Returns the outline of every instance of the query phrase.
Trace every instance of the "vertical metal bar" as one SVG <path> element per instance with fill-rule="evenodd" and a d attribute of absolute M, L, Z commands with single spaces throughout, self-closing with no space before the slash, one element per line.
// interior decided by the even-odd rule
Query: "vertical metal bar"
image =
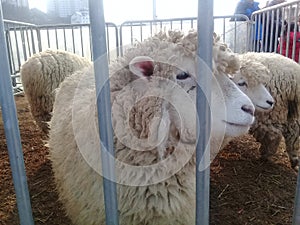
<path fill-rule="evenodd" d="M 119 31 L 120 45 L 120 56 L 123 56 L 123 22 L 120 26 Z"/>
<path fill-rule="evenodd" d="M 18 37 L 16 29 L 16 25 L 14 25 L 14 26 L 13 30 L 14 28 L 15 41 L 17 56 L 18 67 L 19 69 L 21 65 L 20 54 L 18 39 Z"/>
<path fill-rule="evenodd" d="M 50 48 L 50 41 L 49 28 L 45 29 L 47 30 L 47 38 L 48 44 L 48 48 Z"/>
<path fill-rule="evenodd" d="M 142 43 L 143 39 L 143 31 L 142 26 L 143 28 L 143 23 L 140 23 L 140 40 Z"/>
<path fill-rule="evenodd" d="M 73 49 L 73 53 L 76 53 L 75 44 L 74 31 L 74 26 L 71 27 L 72 33 L 72 39 Z"/>
<path fill-rule="evenodd" d="M 30 30 L 32 29 L 28 27 L 28 28 L 25 28 L 26 33 L 26 37 L 28 49 L 28 56 L 29 58 L 32 54 L 31 53 L 30 38 L 33 39 L 33 36 L 29 36 L 29 34 L 28 29 Z M 28 58 L 24 59 L 27 60 L 27 59 Z"/>
<path fill-rule="evenodd" d="M 226 28 L 226 21 L 224 17 L 223 20 L 223 41 L 225 44 L 225 40 Z"/>
<path fill-rule="evenodd" d="M 64 27 L 63 29 L 64 43 L 64 50 L 67 51 L 67 45 L 66 34 L 66 30 Z"/>
<path fill-rule="evenodd" d="M 210 115 L 209 108 L 210 96 L 212 61 L 212 45 L 214 25 L 213 18 L 213 0 L 198 0 L 198 21 L 197 25 L 198 35 L 198 48 L 197 53 L 199 57 L 198 62 L 197 80 L 201 88 L 197 88 L 197 112 L 199 120 L 199 124 L 197 124 L 197 134 L 198 140 L 196 150 L 196 225 L 209 225 L 209 204 L 210 166 L 209 168 L 210 158 L 209 134 L 211 124 L 210 123 Z M 201 34 L 207 34 L 205 35 L 199 35 Z"/>
<path fill-rule="evenodd" d="M 106 29 L 106 34 L 107 48 L 107 55 L 108 61 L 110 64 L 110 44 L 109 29 L 109 24 L 106 24 L 106 28 L 105 31 Z"/>
<path fill-rule="evenodd" d="M 59 49 L 58 40 L 57 28 L 54 28 L 55 34 L 56 45 L 56 49 Z"/>
<path fill-rule="evenodd" d="M 7 33 L 7 40 L 8 52 L 10 63 L 11 73 L 15 74 L 16 68 L 13 56 L 13 52 L 12 43 L 10 32 L 10 28 L 8 28 Z"/>
<path fill-rule="evenodd" d="M 131 44 L 132 46 L 134 42 L 133 35 L 133 26 L 131 22 L 130 31 L 131 40 Z"/>
<path fill-rule="evenodd" d="M 298 5 L 297 3 L 296 8 L 294 12 L 293 18 L 295 18 L 294 21 L 293 37 L 292 55 L 292 59 L 295 60 L 296 48 L 296 34 L 298 33 L 296 33 L 298 30 L 298 26 L 297 28 L 298 24 L 297 23 L 298 13 L 299 3 Z"/>
<path fill-rule="evenodd" d="M 24 163 L 21 144 L 20 135 L 17 119 L 16 107 L 14 103 L 13 92 L 10 79 L 9 67 L 9 63 L 7 55 L 7 49 L 5 37 L 4 32 L 4 25 L 3 20 L 2 7 L 0 3 L 0 49 L 2 49 L 0 52 L 1 57 L 0 64 L 0 69 L 1 73 L 0 80 L 0 102 L 1 106 L 7 145 L 15 190 L 17 199 L 17 204 L 19 215 L 21 225 L 34 225 L 31 207 L 29 194 L 28 189 Z"/>
<path fill-rule="evenodd" d="M 38 51 L 41 52 L 42 50 L 42 46 L 41 35 L 40 31 L 41 33 L 40 28 L 35 29 L 37 30 L 37 34 L 38 44 Z"/>
<path fill-rule="evenodd" d="M 152 6 L 153 10 L 153 20 L 156 20 L 157 18 L 156 5 L 156 0 L 152 0 L 153 2 Z"/>
<path fill-rule="evenodd" d="M 299 169 L 298 175 L 296 191 L 296 194 L 294 204 L 294 206 L 293 221 L 292 225 L 299 225 L 300 223 L 300 171 Z"/>
<path fill-rule="evenodd" d="M 118 31 L 118 27 L 114 24 L 115 31 L 116 43 L 117 57 L 121 56 L 120 55 L 120 49 L 119 42 Z"/>
<path fill-rule="evenodd" d="M 36 53 L 35 45 L 35 41 L 33 29 L 34 28 L 30 27 L 31 40 L 32 48 L 32 54 L 30 51 L 30 57 L 31 55 Z"/>
<path fill-rule="evenodd" d="M 82 26 L 80 26 L 80 36 L 81 50 L 81 56 L 84 57 L 85 56 L 84 53 L 83 41 L 83 37 Z"/>
<path fill-rule="evenodd" d="M 19 29 L 21 40 L 23 55 L 24 58 L 22 58 L 26 60 L 27 58 L 26 47 L 26 43 L 25 39 L 24 30 L 26 28 L 23 29 L 22 25 Z M 20 65 L 21 67 L 21 64 Z"/>
<path fill-rule="evenodd" d="M 107 57 L 107 50 L 105 32 L 105 25 L 104 16 L 103 1 L 95 0 L 90 0 L 89 3 L 90 14 L 93 57 L 96 87 L 99 128 L 101 147 L 101 156 L 103 175 L 103 184 L 105 207 L 106 225 L 118 225 L 118 210 L 116 184 L 114 183 L 115 177 L 115 168 L 113 142 L 113 133 L 111 117 L 110 87 L 109 80 L 109 73 Z"/>

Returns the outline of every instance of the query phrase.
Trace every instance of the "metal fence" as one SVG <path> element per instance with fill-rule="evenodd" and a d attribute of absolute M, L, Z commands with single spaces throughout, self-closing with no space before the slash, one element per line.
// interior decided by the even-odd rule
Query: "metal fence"
<path fill-rule="evenodd" d="M 127 21 L 121 24 L 119 29 L 120 49 L 120 54 L 122 55 L 126 48 L 126 46 L 130 46 L 136 41 L 142 41 L 146 38 L 151 37 L 160 31 L 176 30 L 180 30 L 185 32 L 193 29 L 197 29 L 197 17 L 191 17 L 189 18 L 179 18 L 165 19 L 149 20 L 131 21 Z M 242 18 L 246 21 L 244 23 L 247 27 L 250 21 L 246 15 L 238 15 L 216 16 L 213 17 L 214 25 L 214 31 L 222 37 L 224 42 L 228 43 L 230 48 L 232 48 L 235 52 L 242 53 L 248 51 L 248 36 L 250 35 L 245 34 L 245 40 L 240 42 L 236 39 L 240 29 L 241 24 L 235 22 L 238 18 Z"/>
<path fill-rule="evenodd" d="M 299 62 L 300 49 L 299 10 L 299 0 L 291 2 L 277 5 L 263 9 L 253 13 L 251 20 L 244 15 L 214 16 L 214 30 L 233 51 L 237 53 L 244 53 L 250 51 L 276 52 Z M 10 72 L 12 77 L 12 83 L 15 93 L 22 91 L 20 79 L 20 67 L 27 59 L 35 53 L 42 51 L 48 48 L 59 49 L 75 53 L 84 57 L 92 58 L 91 50 L 90 29 L 90 25 L 86 24 L 58 25 L 51 25 L 37 26 L 37 25 L 6 20 L 4 26 L 9 57 Z M 118 26 L 112 23 L 106 23 L 106 33 L 108 61 L 114 60 L 126 50 L 126 46 L 130 46 L 136 41 L 142 41 L 147 38 L 162 30 L 179 30 L 186 31 L 197 28 L 197 17 L 191 17 L 189 18 L 178 18 L 154 20 L 127 21 Z"/>
<path fill-rule="evenodd" d="M 90 28 L 90 24 L 37 25 L 6 20 L 4 21 L 9 60 L 10 70 L 14 92 L 18 93 L 22 92 L 22 88 L 20 78 L 20 69 L 22 64 L 35 53 L 40 52 L 46 49 L 59 49 L 71 52 L 87 58 L 92 59 Z M 106 23 L 106 27 L 105 31 L 107 44 L 107 51 L 109 63 L 125 52 L 126 47 L 131 45 L 136 41 L 142 41 L 147 38 L 162 30 L 179 30 L 186 31 L 197 28 L 197 17 L 189 18 L 176 18 L 160 20 L 127 21 L 118 26 L 113 23 Z M 248 35 L 245 35 L 245 39 L 237 38 L 239 32 L 244 29 L 243 25 L 246 24 L 248 27 L 249 21 L 245 15 L 229 15 L 227 16 L 217 16 L 213 17 L 215 30 L 223 39 L 235 52 L 242 53 L 248 50 Z M 235 22 L 235 18 L 243 17 L 247 22 L 240 24 Z M 234 17 L 234 22 L 230 20 Z"/>
<path fill-rule="evenodd" d="M 297 1 L 289 2 L 276 5 L 269 7 L 263 9 L 253 13 L 251 20 L 252 21 L 250 46 L 249 51 L 265 52 L 276 52 L 292 59 L 299 63 L 300 37 L 299 22 L 299 18 L 300 14 L 299 7 L 300 1 L 298 0 Z"/>
<path fill-rule="evenodd" d="M 90 29 L 90 24 L 72 24 L 39 26 L 32 24 L 18 22 L 6 20 L 4 22 L 5 37 L 7 45 L 10 70 L 14 92 L 18 93 L 22 91 L 20 77 L 20 69 L 22 64 L 30 57 L 34 54 L 50 48 L 53 49 L 59 49 L 71 52 L 90 59 L 92 58 L 91 50 Z M 112 23 L 106 23 L 106 30 L 105 32 L 106 36 L 109 61 L 119 56 L 119 44 L 118 29 L 116 25 Z"/>
<path fill-rule="evenodd" d="M 59 48 L 76 53 L 83 56 L 92 58 L 91 52 L 96 52 L 100 49 L 96 47 L 91 51 L 91 45 L 90 36 L 84 36 L 90 33 L 89 25 L 40 26 L 36 26 L 31 24 L 17 23 L 10 21 L 3 23 L 2 16 L 2 10 L 0 6 L 0 38 L 1 52 L 0 70 L 4 74 L 0 76 L 0 102 L 5 126 L 5 130 L 13 175 L 21 224 L 33 224 L 32 215 L 27 185 L 19 131 L 17 123 L 16 110 L 13 98 L 13 89 L 10 88 L 11 78 L 13 78 L 13 86 L 16 87 L 17 75 L 23 62 L 33 54 L 46 48 Z M 130 35 L 129 39 L 131 44 L 135 38 L 141 39 L 146 38 L 145 29 L 149 29 L 149 35 L 151 35 L 158 29 L 165 28 L 168 21 L 171 29 L 184 29 L 185 22 L 189 23 L 191 28 L 195 26 L 196 18 L 188 18 L 187 21 L 179 19 L 156 21 L 125 22 L 121 25 L 120 32 L 120 46 L 125 46 L 125 29 L 129 29 Z M 117 27 L 113 24 L 108 24 L 104 25 L 102 18 L 97 22 L 98 14 L 97 8 L 91 6 L 99 6 L 96 0 L 91 0 L 90 5 L 91 14 L 95 15 L 94 23 L 92 20 L 92 26 L 96 27 L 100 24 L 101 29 L 106 30 L 106 46 L 102 44 L 100 52 L 103 52 L 103 45 L 109 53 L 111 49 L 110 46 L 116 46 L 115 51 L 116 57 L 123 52 L 119 50 L 119 40 Z M 268 10 L 263 10 L 255 14 L 253 18 L 263 18 L 271 14 L 271 21 L 274 21 L 274 15 L 282 12 L 283 15 L 293 15 L 289 13 L 296 3 L 296 10 L 298 13 L 298 8 L 299 1 L 285 4 L 282 8 L 275 7 Z M 294 219 L 293 225 L 300 224 L 299 218 L 300 184 L 298 184 L 295 202 Z M 268 45 L 267 36 L 262 36 L 261 40 L 262 46 L 261 50 L 277 46 L 278 40 L 272 41 Z M 209 189 L 209 178 L 205 175 L 197 179 L 202 179 L 204 189 L 197 189 L 197 195 L 203 193 L 208 193 L 207 186 Z M 199 1 L 199 13 L 202 7 L 208 7 L 208 12 L 212 11 L 212 0 Z M 209 206 L 207 201 L 203 202 L 197 201 L 197 206 L 207 214 Z M 208 215 L 203 218 L 198 218 L 196 224 L 208 225 Z M 233 36 L 235 41 L 238 30 L 236 24 L 236 19 L 234 22 Z M 210 24 L 201 23 L 203 27 L 198 31 L 211 29 Z M 203 12 L 203 16 L 200 12 L 198 19 L 207 20 L 208 13 Z M 252 32 L 256 29 L 256 22 L 253 29 L 253 21 L 246 21 L 247 27 L 250 23 Z M 203 43 L 199 43 L 200 48 L 208 43 L 209 34 Z M 222 34 L 225 41 L 227 32 L 224 25 Z M 278 34 L 278 22 L 275 26 L 271 27 L 271 31 L 275 29 Z M 215 19 L 223 19 L 223 25 L 229 18 L 229 16 L 225 18 L 221 17 Z M 71 46 L 67 45 L 67 40 L 71 37 L 72 42 Z M 113 42 L 110 30 L 112 28 L 115 37 Z M 117 211 L 112 211 L 112 215 L 117 218 Z M 291 17 L 287 17 L 289 22 L 293 21 Z M 93 41 L 93 46 L 97 45 L 97 41 Z M 133 33 L 138 29 L 138 36 Z M 244 43 L 247 48 L 248 42 Z"/>

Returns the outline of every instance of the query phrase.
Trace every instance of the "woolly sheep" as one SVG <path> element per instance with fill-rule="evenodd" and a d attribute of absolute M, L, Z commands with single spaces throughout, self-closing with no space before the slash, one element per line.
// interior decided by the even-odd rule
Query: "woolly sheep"
<path fill-rule="evenodd" d="M 232 79 L 239 87 L 252 101 L 256 109 L 255 118 L 256 116 L 256 122 L 250 130 L 250 132 L 261 144 L 261 149 L 262 157 L 266 159 L 275 153 L 283 136 L 285 139 L 286 148 L 290 161 L 293 168 L 299 164 L 299 151 L 300 147 L 299 132 L 299 113 L 300 113 L 298 100 L 299 92 L 299 79 L 300 69 L 298 64 L 287 58 L 275 53 L 246 53 L 239 56 L 240 68 L 234 72 L 238 64 L 231 60 L 232 58 L 231 50 L 227 48 L 227 45 L 221 42 L 219 38 L 215 35 L 214 42 L 214 48 L 219 48 L 220 50 L 218 54 L 214 56 L 215 61 L 219 61 L 218 69 L 225 71 L 232 74 Z M 222 144 L 222 148 L 233 138 L 225 137 Z"/>
<path fill-rule="evenodd" d="M 116 176 L 120 224 L 125 225 L 145 224 L 150 225 L 190 225 L 195 223 L 195 170 L 196 120 L 195 97 L 197 85 L 193 76 L 196 69 L 195 56 L 185 52 L 182 46 L 169 43 L 154 38 L 143 42 L 131 49 L 121 58 L 110 65 L 110 79 L 112 110 L 112 121 L 114 129 L 114 144 L 116 163 Z M 105 223 L 102 177 L 95 102 L 96 98 L 94 83 L 93 69 L 89 68 L 75 73 L 64 80 L 58 90 L 50 124 L 49 145 L 53 171 L 60 199 L 64 204 L 68 215 L 76 225 L 92 225 Z M 224 133 L 234 136 L 246 133 L 254 120 L 254 107 L 248 97 L 238 89 L 236 85 L 221 71 L 212 80 L 212 128 L 211 147 L 212 151 L 216 150 L 222 141 Z"/>
<path fill-rule="evenodd" d="M 48 133 L 48 122 L 50 121 L 53 104 L 55 97 L 54 91 L 64 79 L 75 71 L 91 64 L 88 60 L 72 53 L 60 50 L 54 50 L 48 49 L 48 50 L 35 54 L 24 63 L 21 68 L 21 78 L 24 91 L 30 106 L 31 112 L 37 124 L 43 132 Z"/>
<path fill-rule="evenodd" d="M 300 96 L 300 66 L 292 60 L 279 54 L 273 53 L 251 53 L 240 54 L 240 59 L 241 63 L 252 61 L 261 63 L 269 69 L 270 73 L 264 73 L 265 76 L 268 76 L 267 88 L 275 100 L 274 108 L 269 112 L 264 112 L 257 110 L 255 114 L 256 121 L 250 131 L 250 132 L 261 144 L 260 149 L 262 157 L 266 159 L 274 154 L 277 150 L 281 140 L 284 136 L 286 148 L 292 167 L 294 168 L 299 165 L 300 133 L 300 106 L 299 102 Z M 257 77 L 258 74 L 254 72 L 256 68 L 252 68 L 253 72 L 252 78 L 247 77 L 255 82 L 265 83 L 265 79 L 261 76 Z M 243 69 L 241 69 L 241 73 L 243 74 Z"/>

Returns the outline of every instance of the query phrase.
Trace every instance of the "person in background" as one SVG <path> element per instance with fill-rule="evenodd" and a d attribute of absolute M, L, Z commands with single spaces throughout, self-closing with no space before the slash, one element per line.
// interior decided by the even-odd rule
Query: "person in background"
<path fill-rule="evenodd" d="M 264 37 L 262 43 L 263 51 L 268 52 L 276 52 L 278 41 L 277 43 L 279 36 L 280 38 L 281 30 L 285 28 L 284 27 L 286 23 L 282 17 L 282 11 L 283 10 L 279 9 L 278 18 L 277 17 L 277 10 L 274 10 L 274 16 L 272 16 L 272 12 L 270 12 L 269 17 L 269 19 L 266 15 L 264 23 L 265 22 L 266 25 L 264 27 Z M 272 0 L 267 3 L 266 7 L 270 7 L 281 3 L 286 2 L 286 0 Z M 277 35 L 276 34 L 276 27 L 278 28 Z M 284 26 L 281 25 L 283 24 Z"/>
<path fill-rule="evenodd" d="M 240 0 L 237 5 L 235 10 L 234 14 L 241 14 L 245 15 L 250 19 L 253 12 L 258 10 L 260 9 L 258 5 L 260 3 L 253 0 Z M 235 18 L 231 18 L 231 21 L 235 21 L 233 20 L 240 21 L 245 21 L 245 19 L 241 17 L 237 17 L 235 20 Z"/>
<path fill-rule="evenodd" d="M 250 21 L 252 13 L 258 10 L 260 10 L 259 6 L 259 2 L 257 2 L 253 0 L 240 0 L 237 5 L 235 10 L 234 14 L 239 14 L 246 15 Z M 259 52 L 261 48 L 261 38 L 262 26 L 259 26 L 258 21 L 254 24 L 255 33 L 254 33 L 252 38 L 251 39 L 251 43 L 252 41 L 254 51 Z M 232 17 L 230 21 L 245 21 L 245 18 L 236 16 L 237 17 Z M 260 28 L 259 30 L 257 29 Z"/>
<path fill-rule="evenodd" d="M 290 26 L 290 31 L 288 35 L 286 31 L 280 41 L 281 42 L 283 42 L 278 44 L 277 51 L 279 53 L 282 55 L 287 57 L 293 59 L 293 48 L 295 48 L 294 59 L 298 64 L 299 62 L 300 43 L 300 34 L 297 23 L 291 23 Z M 294 44 L 294 39 L 296 39 L 295 42 L 295 47 Z M 288 47 L 288 52 L 286 52 L 287 50 Z M 281 47 L 282 44 L 282 49 Z"/>

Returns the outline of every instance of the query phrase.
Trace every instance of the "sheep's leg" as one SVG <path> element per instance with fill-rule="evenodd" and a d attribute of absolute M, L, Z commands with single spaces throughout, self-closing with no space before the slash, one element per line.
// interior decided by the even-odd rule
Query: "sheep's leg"
<path fill-rule="evenodd" d="M 268 159 L 268 158 L 276 153 L 279 145 L 282 138 L 282 134 L 281 131 L 273 126 L 269 125 L 269 126 L 264 125 L 261 125 L 254 131 L 253 135 L 256 139 L 261 144 L 260 149 L 261 157 L 264 159 Z"/>
<path fill-rule="evenodd" d="M 41 130 L 46 134 L 48 134 L 49 130 L 49 124 L 48 124 L 51 119 L 52 114 L 51 113 L 53 109 L 53 101 L 54 97 L 50 96 L 51 97 L 44 95 L 39 95 L 41 96 L 37 96 L 36 99 L 31 99 L 30 96 L 27 96 L 28 101 L 30 105 L 30 107 L 31 113 L 36 123 Z"/>
<path fill-rule="evenodd" d="M 300 122 L 298 121 L 289 121 L 288 125 L 285 128 L 285 130 L 283 134 L 285 139 L 286 149 L 291 165 L 292 168 L 294 168 L 299 165 L 299 161 L 300 143 L 300 136 L 299 138 L 300 132 Z"/>

